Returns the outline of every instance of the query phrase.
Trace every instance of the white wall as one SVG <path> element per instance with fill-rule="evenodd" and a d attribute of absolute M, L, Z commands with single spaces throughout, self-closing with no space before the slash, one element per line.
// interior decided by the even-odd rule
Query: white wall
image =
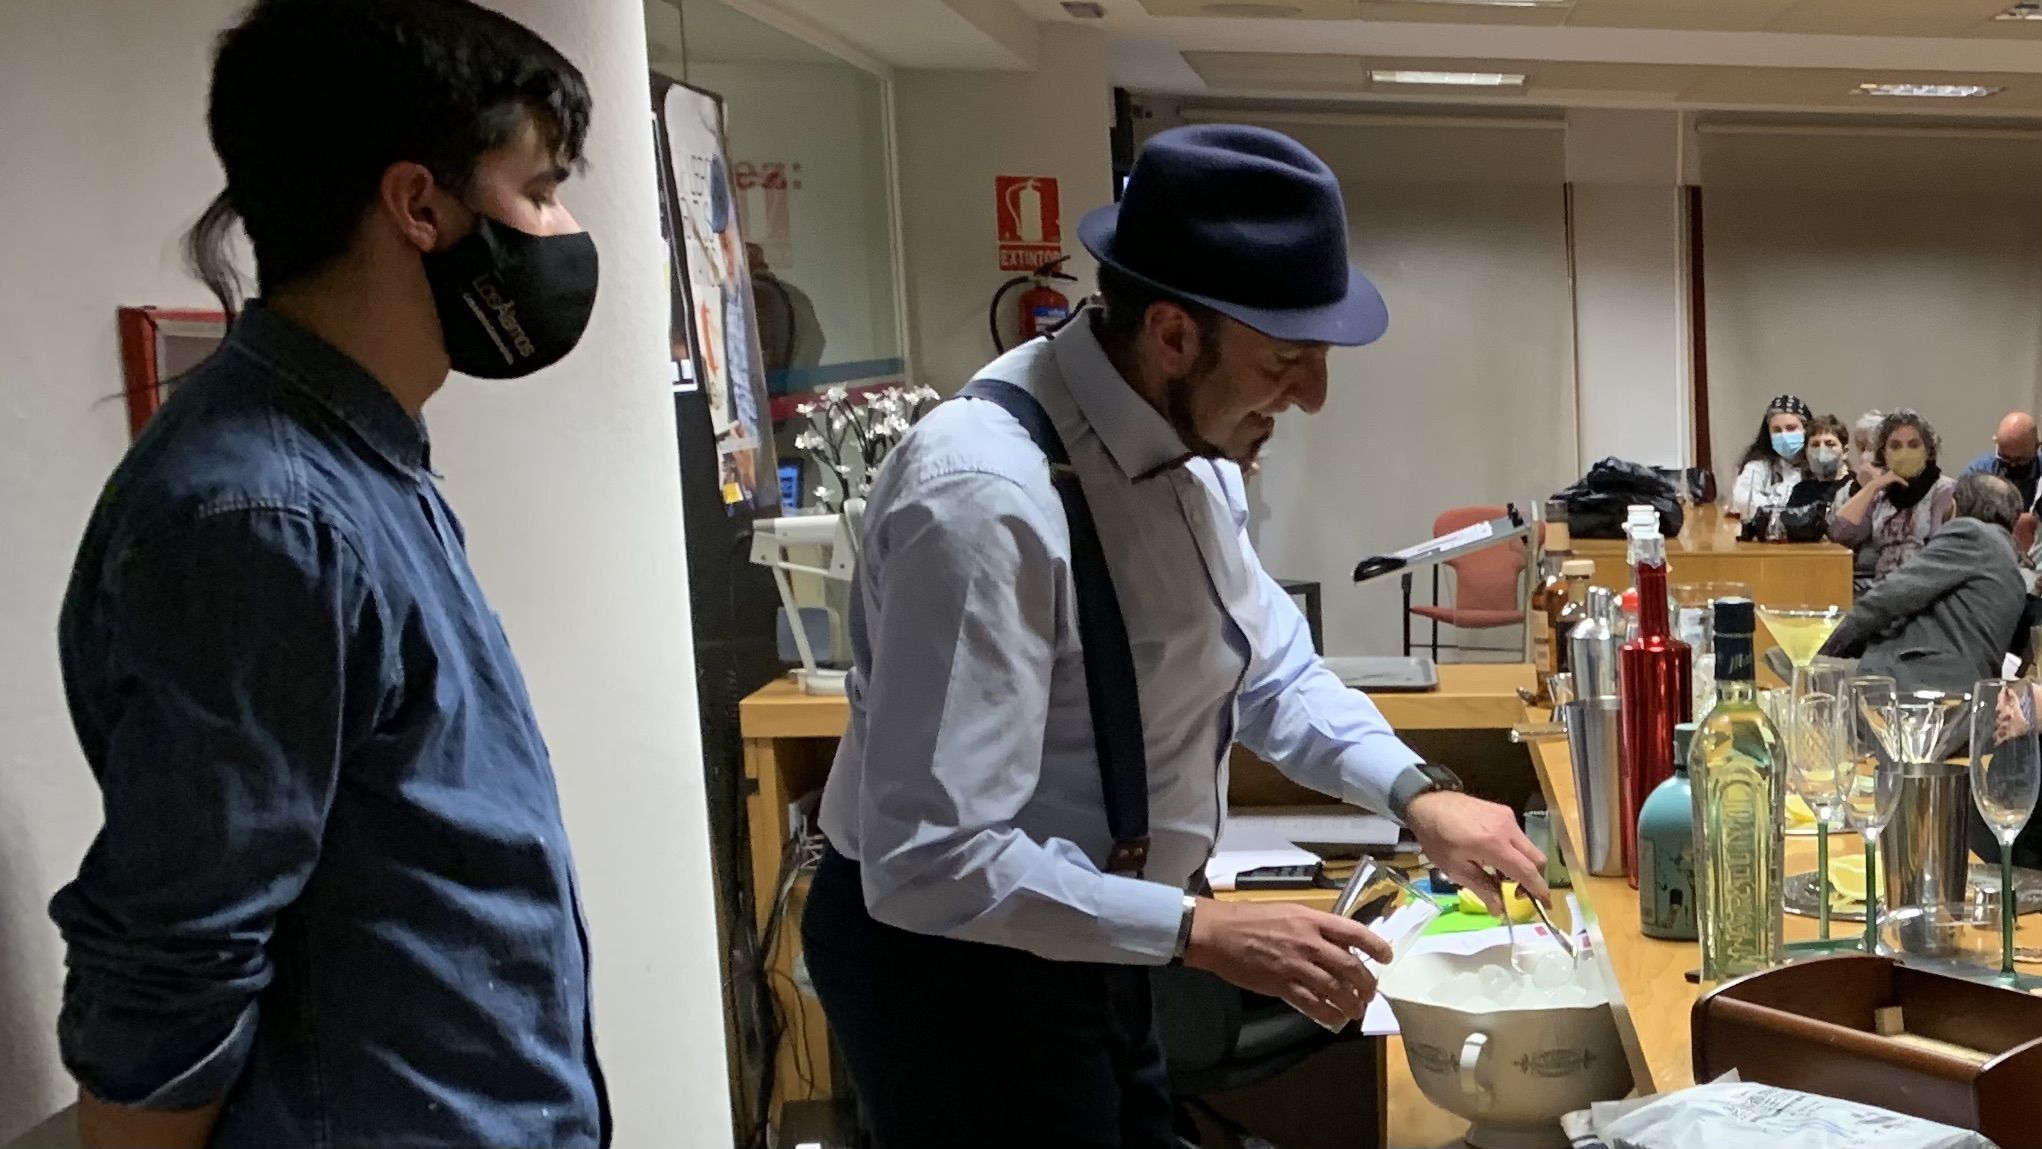
<path fill-rule="evenodd" d="M 501 7 L 544 33 L 588 70 L 599 106 L 588 179 L 572 189 L 574 208 L 604 248 L 604 287 L 585 346 L 559 368 L 520 384 L 455 383 L 432 407 L 438 462 L 468 527 L 475 562 L 518 647 L 555 759 L 594 940 L 597 1024 L 623 1145 L 728 1146 L 730 1127 L 671 410 L 663 384 L 667 312 L 646 121 L 643 20 L 635 0 L 503 0 Z M 14 272 L 0 292 L 0 597 L 0 1138 L 38 1120 L 70 1094 L 52 1040 L 62 955 L 43 902 L 72 872 L 98 821 L 97 803 L 63 711 L 52 629 L 81 523 L 126 441 L 112 313 L 121 303 L 205 303 L 177 269 L 172 242 L 219 183 L 201 128 L 207 43 L 245 0 L 139 5 L 119 0 L 18 0 L 0 18 L 0 149 L 32 177 L 0 181 L 0 264 Z"/>
<path fill-rule="evenodd" d="M 1057 177 L 1068 271 L 1080 280 L 1063 288 L 1074 301 L 1091 290 L 1095 266 L 1076 239 L 1076 223 L 1085 211 L 1112 202 L 1110 142 L 1111 94 L 1103 37 L 1091 28 L 1045 24 L 1035 71 L 990 73 L 904 70 L 895 72 L 895 102 L 912 370 L 917 380 L 948 394 L 963 386 L 994 354 L 985 320 L 991 295 L 1011 274 L 997 270 L 994 176 L 1005 174 Z"/>

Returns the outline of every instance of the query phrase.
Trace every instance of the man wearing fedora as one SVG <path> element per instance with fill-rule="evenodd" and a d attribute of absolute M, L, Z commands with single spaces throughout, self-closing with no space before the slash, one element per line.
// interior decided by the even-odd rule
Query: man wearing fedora
<path fill-rule="evenodd" d="M 1347 225 L 1336 178 L 1316 156 L 1282 134 L 1241 126 L 1196 126 L 1159 133 L 1140 154 L 1121 203 L 1086 216 L 1079 235 L 1100 263 L 1100 301 L 1059 332 L 1012 351 L 917 426 L 891 456 L 870 495 L 852 603 L 851 723 L 825 790 L 820 822 L 830 844 L 812 885 L 802 929 L 808 969 L 882 1149 L 976 1146 L 1161 1149 L 1174 1143 L 1149 981 L 1152 967 L 1181 961 L 1334 1024 L 1359 1017 L 1375 985 L 1355 949 L 1387 961 L 1388 947 L 1360 925 L 1297 905 L 1218 902 L 1191 894 L 1222 822 L 1228 749 L 1236 740 L 1310 787 L 1398 817 L 1442 870 L 1500 906 L 1497 874 L 1544 898 L 1543 859 L 1506 808 L 1462 794 L 1453 776 L 1407 749 L 1364 695 L 1344 687 L 1315 657 L 1301 613 L 1262 568 L 1247 538 L 1243 474 L 1285 411 L 1317 412 L 1327 398 L 1327 348 L 1373 343 L 1388 327 L 1382 296 L 1346 259 Z"/>

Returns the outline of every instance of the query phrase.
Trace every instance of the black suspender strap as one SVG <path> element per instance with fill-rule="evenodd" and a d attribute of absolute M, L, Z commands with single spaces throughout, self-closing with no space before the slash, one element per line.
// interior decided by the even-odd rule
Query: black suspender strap
<path fill-rule="evenodd" d="M 1115 843 L 1106 869 L 1110 872 L 1141 877 L 1149 849 L 1148 779 L 1136 676 L 1130 641 L 1093 516 L 1063 442 L 1046 411 L 1030 393 L 1004 380 L 978 379 L 965 386 L 960 396 L 992 402 L 1014 417 L 1045 456 L 1066 515 L 1089 704 L 1109 828 Z"/>

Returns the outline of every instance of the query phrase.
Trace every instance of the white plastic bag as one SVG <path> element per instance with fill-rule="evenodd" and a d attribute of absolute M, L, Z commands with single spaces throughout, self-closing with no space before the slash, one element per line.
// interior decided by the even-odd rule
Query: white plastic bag
<path fill-rule="evenodd" d="M 1724 1082 L 1698 1086 L 1665 1095 L 1619 1116 L 1597 1130 L 1612 1149 L 1746 1149 L 1762 1145 L 1770 1149 L 1997 1149 L 1991 1141 L 1978 1133 L 1853 1102 L 1753 1083 Z"/>

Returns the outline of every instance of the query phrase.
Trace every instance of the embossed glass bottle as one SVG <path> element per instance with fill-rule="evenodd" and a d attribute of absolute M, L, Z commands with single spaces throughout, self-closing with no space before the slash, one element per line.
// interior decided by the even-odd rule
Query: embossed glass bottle
<path fill-rule="evenodd" d="M 1758 704 L 1754 679 L 1753 635 L 1756 619 L 1749 599 L 1722 599 L 1715 605 L 1715 666 L 1718 684 L 1717 704 L 1699 724 L 1690 752 L 1690 772 L 1700 850 L 1697 873 L 1703 979 L 1718 980 L 1769 969 L 1781 961 L 1784 840 L 1782 834 L 1784 789 L 1778 733 Z"/>

